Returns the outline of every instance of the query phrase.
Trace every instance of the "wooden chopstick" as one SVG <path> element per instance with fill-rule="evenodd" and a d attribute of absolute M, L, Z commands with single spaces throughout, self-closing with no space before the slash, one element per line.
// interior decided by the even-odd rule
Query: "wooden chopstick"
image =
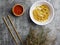
<path fill-rule="evenodd" d="M 17 42 L 16 39 L 11 31 L 11 29 L 10 29 L 6 20 L 4 16 L 3 18 L 2 18 L 8 29 L 8 30 L 13 38 L 16 44 L 17 45 L 19 44 Z"/>
<path fill-rule="evenodd" d="M 10 16 L 9 15 L 7 16 L 14 30 L 15 31 L 18 38 L 21 42 L 22 44 L 23 45 L 23 41 L 22 41 L 21 37 L 16 30 L 15 26 L 14 25 Z"/>

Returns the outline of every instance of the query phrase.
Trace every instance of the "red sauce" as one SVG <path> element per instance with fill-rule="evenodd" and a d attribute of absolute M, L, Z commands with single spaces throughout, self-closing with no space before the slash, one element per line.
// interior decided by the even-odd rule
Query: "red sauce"
<path fill-rule="evenodd" d="M 16 15 L 20 15 L 23 11 L 23 7 L 19 5 L 16 5 L 14 8 L 14 12 Z"/>

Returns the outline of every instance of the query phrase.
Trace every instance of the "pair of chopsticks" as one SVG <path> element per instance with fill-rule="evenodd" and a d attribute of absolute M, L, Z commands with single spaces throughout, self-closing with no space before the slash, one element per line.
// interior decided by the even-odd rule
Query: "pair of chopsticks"
<path fill-rule="evenodd" d="M 23 41 L 22 41 L 21 37 L 16 30 L 15 26 L 14 25 L 10 16 L 8 15 L 7 17 L 9 20 L 17 36 L 20 41 L 21 41 L 22 45 L 23 45 Z M 7 27 L 9 32 L 10 32 L 10 33 L 16 44 L 17 45 L 19 44 L 17 42 L 16 39 L 11 31 L 11 30 L 7 22 L 6 17 L 3 17 L 3 20 Z"/>

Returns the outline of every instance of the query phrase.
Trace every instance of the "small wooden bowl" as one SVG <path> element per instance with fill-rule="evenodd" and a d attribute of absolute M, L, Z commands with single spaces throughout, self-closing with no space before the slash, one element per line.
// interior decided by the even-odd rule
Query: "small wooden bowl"
<path fill-rule="evenodd" d="M 19 16 L 23 15 L 24 11 L 24 10 L 23 6 L 19 4 L 15 4 L 12 8 L 12 12 L 15 16 Z"/>

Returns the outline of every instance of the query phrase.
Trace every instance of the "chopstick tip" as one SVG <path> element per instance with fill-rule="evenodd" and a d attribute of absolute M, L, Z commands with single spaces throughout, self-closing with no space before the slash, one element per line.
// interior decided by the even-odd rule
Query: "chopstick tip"
<path fill-rule="evenodd" d="M 2 17 L 2 19 L 5 19 L 5 17 Z"/>

